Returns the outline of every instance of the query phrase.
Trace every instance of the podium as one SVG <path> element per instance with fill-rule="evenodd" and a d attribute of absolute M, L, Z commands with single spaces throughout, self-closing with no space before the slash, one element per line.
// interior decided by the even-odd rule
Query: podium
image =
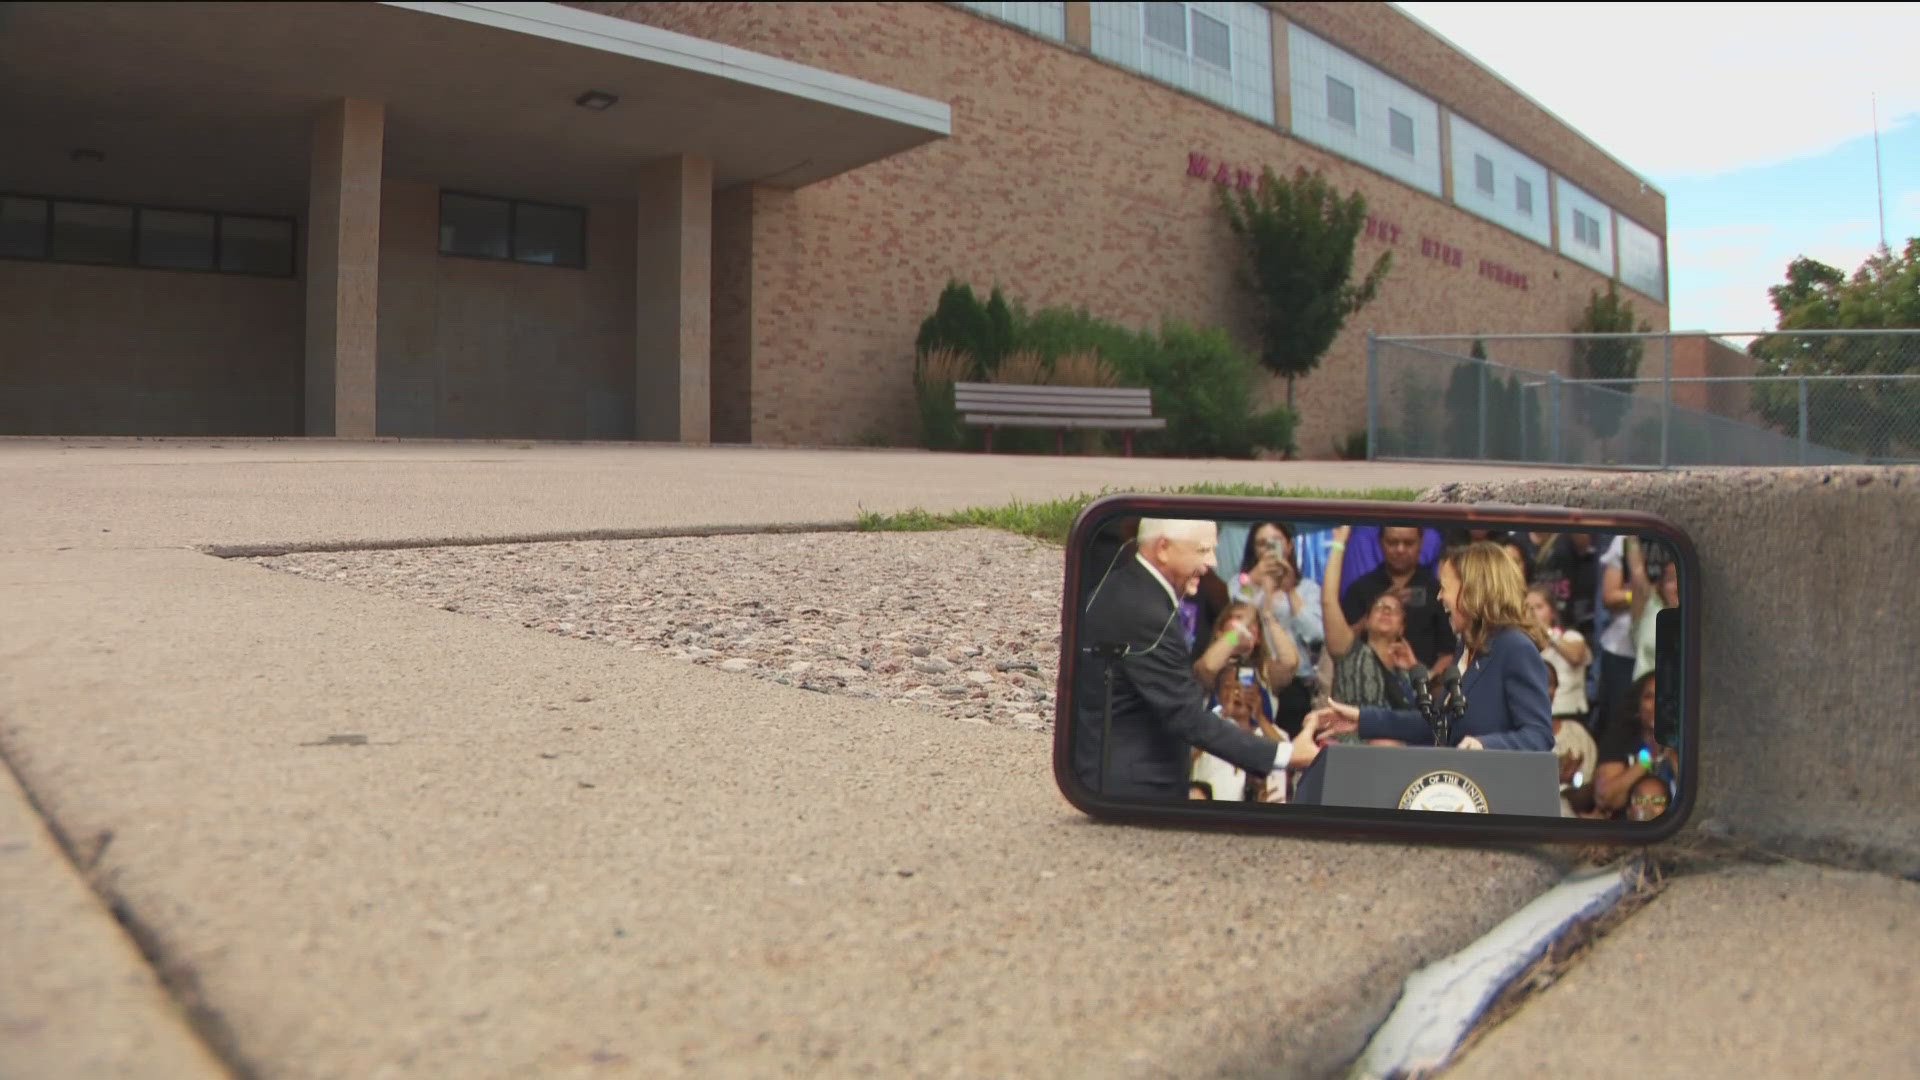
<path fill-rule="evenodd" d="M 1559 761 L 1551 751 L 1466 750 L 1430 747 L 1388 747 L 1335 744 L 1324 747 L 1316 760 L 1299 777 L 1290 801 L 1299 804 L 1560 817 Z"/>

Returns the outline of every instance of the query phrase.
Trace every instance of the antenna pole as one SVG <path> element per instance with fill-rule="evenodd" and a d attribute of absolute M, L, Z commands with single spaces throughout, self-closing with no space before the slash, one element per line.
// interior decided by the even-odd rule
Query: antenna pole
<path fill-rule="evenodd" d="M 1876 189 L 1880 239 L 1881 251 L 1888 251 L 1886 236 L 1884 209 L 1884 185 L 1881 161 L 1880 141 L 1877 119 L 1877 93 L 1870 97 L 1872 104 L 1876 177 Z"/>

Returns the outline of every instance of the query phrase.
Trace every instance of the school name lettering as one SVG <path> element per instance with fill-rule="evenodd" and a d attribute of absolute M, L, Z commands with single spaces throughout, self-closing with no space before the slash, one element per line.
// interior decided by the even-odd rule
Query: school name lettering
<path fill-rule="evenodd" d="M 1188 152 L 1187 177 L 1248 192 L 1264 182 L 1264 174 L 1197 152 Z M 1420 255 L 1456 269 L 1464 268 L 1468 255 L 1461 247 L 1423 234 L 1420 238 Z M 1523 291 L 1530 290 L 1530 283 L 1526 274 L 1489 259 L 1476 259 L 1475 263 L 1479 276 L 1501 285 Z M 1369 214 L 1365 221 L 1364 235 L 1367 239 L 1398 247 L 1403 233 L 1400 223 Z"/>

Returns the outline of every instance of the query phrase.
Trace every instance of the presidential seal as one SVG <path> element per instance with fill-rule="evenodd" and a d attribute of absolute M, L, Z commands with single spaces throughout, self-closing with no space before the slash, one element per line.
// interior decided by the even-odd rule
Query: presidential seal
<path fill-rule="evenodd" d="M 1469 777 L 1450 770 L 1442 770 L 1426 774 L 1414 780 L 1404 792 L 1399 802 L 1399 809 L 1444 812 L 1489 813 L 1489 805 L 1482 789 Z"/>

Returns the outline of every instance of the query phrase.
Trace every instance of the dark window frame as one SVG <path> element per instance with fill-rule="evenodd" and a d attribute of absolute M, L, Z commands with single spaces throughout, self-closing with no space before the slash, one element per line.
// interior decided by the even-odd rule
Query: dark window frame
<path fill-rule="evenodd" d="M 1492 159 L 1482 154 L 1474 153 L 1475 189 L 1483 195 L 1494 197 L 1497 193 L 1497 177 L 1496 166 Z"/>
<path fill-rule="evenodd" d="M 449 195 L 506 204 L 508 208 L 506 241 L 508 253 L 505 257 L 449 251 L 436 235 L 436 251 L 442 257 L 560 269 L 587 270 L 590 264 L 588 237 L 588 208 L 583 206 L 504 196 L 456 188 L 440 188 L 436 225 L 444 222 L 444 197 Z M 579 243 L 579 263 L 537 261 L 518 258 L 516 248 L 518 209 L 521 205 L 572 212 L 578 215 L 580 232 Z"/>
<path fill-rule="evenodd" d="M 1234 27 L 1231 21 L 1217 18 L 1188 4 L 1187 9 L 1187 21 L 1188 51 L 1192 60 L 1229 75 L 1238 77 L 1234 67 Z M 1198 19 L 1206 19 L 1221 26 L 1226 32 L 1226 64 L 1220 64 L 1201 56 L 1198 47 L 1198 35 L 1195 31 Z"/>
<path fill-rule="evenodd" d="M 1357 88 L 1331 74 L 1326 74 L 1325 79 L 1327 83 L 1328 118 L 1331 123 L 1345 127 L 1357 133 L 1358 101 Z M 1349 115 L 1343 118 L 1335 113 L 1334 106 L 1335 95 L 1332 88 L 1337 85 L 1345 91 Z"/>
<path fill-rule="evenodd" d="M 1389 106 L 1388 113 L 1389 150 L 1411 157 L 1417 158 L 1417 126 L 1412 116 Z M 1403 148 L 1396 142 L 1397 126 L 1396 121 L 1403 121 L 1408 144 Z"/>
<path fill-rule="evenodd" d="M 189 273 L 285 280 L 298 279 L 300 263 L 300 230 L 298 220 L 289 215 L 216 210 L 203 207 L 144 203 L 60 196 L 48 194 L 9 190 L 0 192 L 0 200 L 5 198 L 41 201 L 45 207 L 42 224 L 42 255 L 0 254 L 0 259 L 48 264 L 116 268 L 165 273 Z M 55 207 L 60 204 L 95 206 L 129 210 L 131 214 L 128 261 L 101 261 L 57 258 L 53 255 Z M 207 267 L 154 266 L 141 262 L 141 218 L 143 211 L 166 212 L 211 215 L 215 221 L 211 264 Z M 287 266 L 284 274 L 222 269 L 224 223 L 226 218 L 245 218 L 281 222 L 288 227 L 289 242 Z"/>

